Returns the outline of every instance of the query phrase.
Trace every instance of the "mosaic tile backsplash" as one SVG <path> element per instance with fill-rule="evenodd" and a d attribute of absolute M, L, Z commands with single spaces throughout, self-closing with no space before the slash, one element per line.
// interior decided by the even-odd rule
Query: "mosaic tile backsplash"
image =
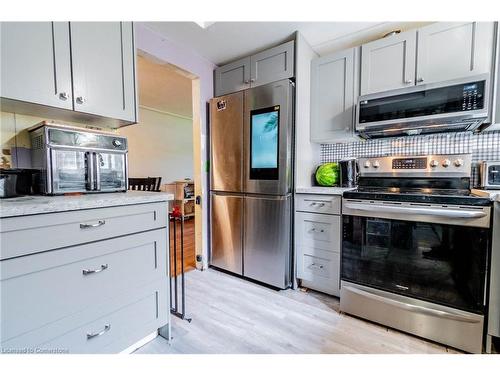
<path fill-rule="evenodd" d="M 470 132 L 450 133 L 446 133 L 418 136 L 411 136 L 395 138 L 379 139 L 337 144 L 321 144 L 321 162 L 335 162 L 347 157 L 360 157 L 406 155 L 448 154 L 471 153 L 473 164 L 471 178 L 471 185 L 476 186 L 479 180 L 479 169 L 477 165 L 477 161 L 488 160 L 496 160 L 500 161 L 500 131 L 491 131 L 478 134 L 474 134 Z"/>

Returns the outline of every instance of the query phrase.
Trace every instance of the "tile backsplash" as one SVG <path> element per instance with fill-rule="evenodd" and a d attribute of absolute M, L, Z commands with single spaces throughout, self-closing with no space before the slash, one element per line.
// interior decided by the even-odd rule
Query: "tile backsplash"
<path fill-rule="evenodd" d="M 483 160 L 500 160 L 500 131 L 491 131 L 478 134 L 474 134 L 470 132 L 450 133 L 445 133 L 428 135 L 369 140 L 337 144 L 321 144 L 321 162 L 335 162 L 347 157 L 358 157 L 381 156 L 404 155 L 448 154 L 471 153 L 473 162 L 471 183 L 474 187 L 479 180 L 479 171 L 477 166 L 477 162 Z"/>

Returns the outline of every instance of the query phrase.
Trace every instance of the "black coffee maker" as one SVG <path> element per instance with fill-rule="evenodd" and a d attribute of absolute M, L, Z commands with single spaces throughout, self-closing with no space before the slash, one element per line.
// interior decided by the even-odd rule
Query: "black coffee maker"
<path fill-rule="evenodd" d="M 340 187 L 353 188 L 357 186 L 358 178 L 358 167 L 356 158 L 347 158 L 339 161 Z"/>

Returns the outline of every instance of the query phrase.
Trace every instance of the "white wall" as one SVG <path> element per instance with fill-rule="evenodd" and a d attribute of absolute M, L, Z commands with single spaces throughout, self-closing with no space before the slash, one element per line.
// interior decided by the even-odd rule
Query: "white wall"
<path fill-rule="evenodd" d="M 193 51 L 186 47 L 172 42 L 143 24 L 139 22 L 135 24 L 136 42 L 136 47 L 140 50 L 160 60 L 167 62 L 195 75 L 199 79 L 200 85 L 201 134 L 199 134 L 201 145 L 201 159 L 202 171 L 207 161 L 207 117 L 206 104 L 209 99 L 213 97 L 213 71 L 216 66 Z M 202 234 L 203 262 L 201 266 L 204 268 L 208 268 L 208 174 L 203 172 L 202 177 Z"/>
<path fill-rule="evenodd" d="M 310 187 L 312 184 L 312 174 L 319 163 L 320 155 L 320 144 L 310 142 L 310 92 L 311 86 L 310 81 L 311 69 L 310 65 L 312 60 L 318 56 L 300 33 L 297 33 L 296 45 L 295 49 L 296 53 L 296 131 L 296 154 L 295 165 L 296 163 L 295 184 L 296 187 Z"/>
<path fill-rule="evenodd" d="M 193 152 L 192 129 L 192 119 L 171 115 L 139 107 L 139 124 L 128 126 L 118 130 L 119 134 L 127 136 L 129 145 L 129 177 L 162 177 L 162 184 L 193 177 Z"/>

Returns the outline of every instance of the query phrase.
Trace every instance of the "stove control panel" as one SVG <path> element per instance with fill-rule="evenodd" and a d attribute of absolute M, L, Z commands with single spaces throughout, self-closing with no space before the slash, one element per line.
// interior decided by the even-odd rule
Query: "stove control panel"
<path fill-rule="evenodd" d="M 470 177 L 471 173 L 471 154 L 457 154 L 455 155 L 440 155 L 383 157 L 363 158 L 358 159 L 359 171 L 360 176 L 379 175 L 377 176 L 385 175 L 395 177 L 399 175 L 408 176 L 441 176 Z"/>

